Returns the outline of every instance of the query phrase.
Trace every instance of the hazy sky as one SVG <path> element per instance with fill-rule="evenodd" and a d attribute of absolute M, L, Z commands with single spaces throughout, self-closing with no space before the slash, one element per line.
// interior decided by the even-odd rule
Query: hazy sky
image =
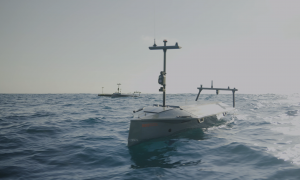
<path fill-rule="evenodd" d="M 167 50 L 167 93 L 197 93 L 197 87 L 201 85 L 209 87 L 212 79 L 215 87 L 235 87 L 239 89 L 238 93 L 300 93 L 300 0 L 218 0 L 153 0 L 149 1 L 135 0 L 98 0 L 92 1 L 62 0 L 50 0 L 46 1 L 34 0 L 0 0 L 0 93 L 101 93 L 104 86 L 104 93 L 114 93 L 117 88 L 117 83 L 121 83 L 122 92 L 132 92 L 136 90 L 146 93 L 158 93 L 160 86 L 157 82 L 159 72 L 163 70 L 163 51 L 151 51 L 147 48 L 153 45 L 154 34 L 158 45 L 163 45 L 163 39 L 168 39 L 168 45 L 174 45 L 177 41 L 182 50 Z"/>

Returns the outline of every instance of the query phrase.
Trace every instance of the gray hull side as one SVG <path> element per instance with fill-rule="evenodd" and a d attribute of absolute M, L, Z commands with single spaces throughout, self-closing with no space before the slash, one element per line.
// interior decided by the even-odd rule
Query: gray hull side
<path fill-rule="evenodd" d="M 161 137 L 165 137 L 177 133 L 181 132 L 185 130 L 196 128 L 207 128 L 213 126 L 218 120 L 217 116 L 215 114 L 214 116 L 207 117 L 200 119 L 194 118 L 190 118 L 162 119 L 155 119 L 131 120 L 129 133 L 128 140 L 128 146 L 136 145 L 137 144 L 153 139 Z"/>

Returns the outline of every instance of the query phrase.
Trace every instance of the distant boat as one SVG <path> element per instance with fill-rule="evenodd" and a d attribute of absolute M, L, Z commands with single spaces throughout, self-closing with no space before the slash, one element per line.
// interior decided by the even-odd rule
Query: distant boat
<path fill-rule="evenodd" d="M 159 49 L 164 51 L 164 71 L 161 71 L 158 81 L 163 87 L 160 88 L 159 91 L 163 92 L 163 105 L 155 104 L 152 106 L 144 107 L 132 112 L 135 113 L 130 123 L 130 126 L 128 138 L 128 146 L 132 146 L 152 139 L 168 136 L 185 130 L 196 128 L 207 128 L 213 126 L 218 120 L 218 119 L 227 114 L 227 112 L 234 110 L 235 104 L 234 94 L 237 89 L 223 88 L 213 88 L 213 84 L 210 88 L 203 88 L 202 85 L 198 88 L 199 90 L 196 100 L 197 101 L 202 90 L 216 90 L 217 95 L 220 90 L 225 90 L 233 92 L 233 108 L 223 103 L 215 102 L 204 104 L 186 105 L 182 106 L 166 105 L 165 103 L 166 81 L 166 53 L 167 49 L 180 49 L 181 47 L 176 42 L 175 46 L 166 46 L 166 40 L 164 40 L 164 46 L 157 46 L 154 41 L 153 47 L 149 47 L 150 50 L 159 50 Z"/>
<path fill-rule="evenodd" d="M 119 87 L 121 85 L 120 83 L 116 84 L 118 85 L 118 89 L 117 89 L 118 91 L 112 94 L 105 94 L 101 93 L 103 94 L 98 94 L 98 96 L 108 96 L 113 98 L 120 97 L 139 97 L 140 95 L 141 92 L 137 92 L 136 90 L 133 94 L 123 94 L 121 93 L 121 89 Z M 137 95 L 138 93 L 139 95 Z"/>

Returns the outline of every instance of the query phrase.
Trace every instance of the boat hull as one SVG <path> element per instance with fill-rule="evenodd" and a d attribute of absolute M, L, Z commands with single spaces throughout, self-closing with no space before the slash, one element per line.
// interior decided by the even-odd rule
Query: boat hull
<path fill-rule="evenodd" d="M 179 118 L 173 119 L 155 119 L 131 120 L 129 133 L 128 140 L 128 146 L 132 146 L 152 139 L 169 136 L 186 130 L 197 128 L 207 128 L 212 126 L 215 125 L 218 120 L 218 116 L 216 115 L 215 115 L 203 118 L 183 118 L 177 119 Z"/>

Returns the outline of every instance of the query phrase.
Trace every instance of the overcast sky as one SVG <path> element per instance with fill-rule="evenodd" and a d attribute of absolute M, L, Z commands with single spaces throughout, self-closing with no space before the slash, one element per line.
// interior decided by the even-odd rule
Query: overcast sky
<path fill-rule="evenodd" d="M 153 45 L 154 35 L 158 46 L 163 44 L 163 38 L 168 40 L 167 45 L 173 45 L 177 42 L 183 49 L 167 51 L 167 93 L 197 93 L 197 88 L 201 85 L 210 87 L 210 82 L 214 79 L 214 87 L 235 87 L 239 89 L 238 93 L 242 94 L 273 93 L 300 93 L 300 0 L 228 0 L 224 1 L 210 0 L 153 0 L 149 1 L 133 0 L 98 0 L 92 1 L 62 0 L 50 0 L 46 1 L 34 0 L 0 0 L 0 93 L 102 93 L 102 86 L 105 93 L 114 93 L 117 89 L 117 83 L 121 83 L 122 93 L 137 91 L 144 93 L 158 93 L 160 86 L 157 82 L 158 76 L 163 69 L 163 51 L 150 51 L 148 47 Z"/>

